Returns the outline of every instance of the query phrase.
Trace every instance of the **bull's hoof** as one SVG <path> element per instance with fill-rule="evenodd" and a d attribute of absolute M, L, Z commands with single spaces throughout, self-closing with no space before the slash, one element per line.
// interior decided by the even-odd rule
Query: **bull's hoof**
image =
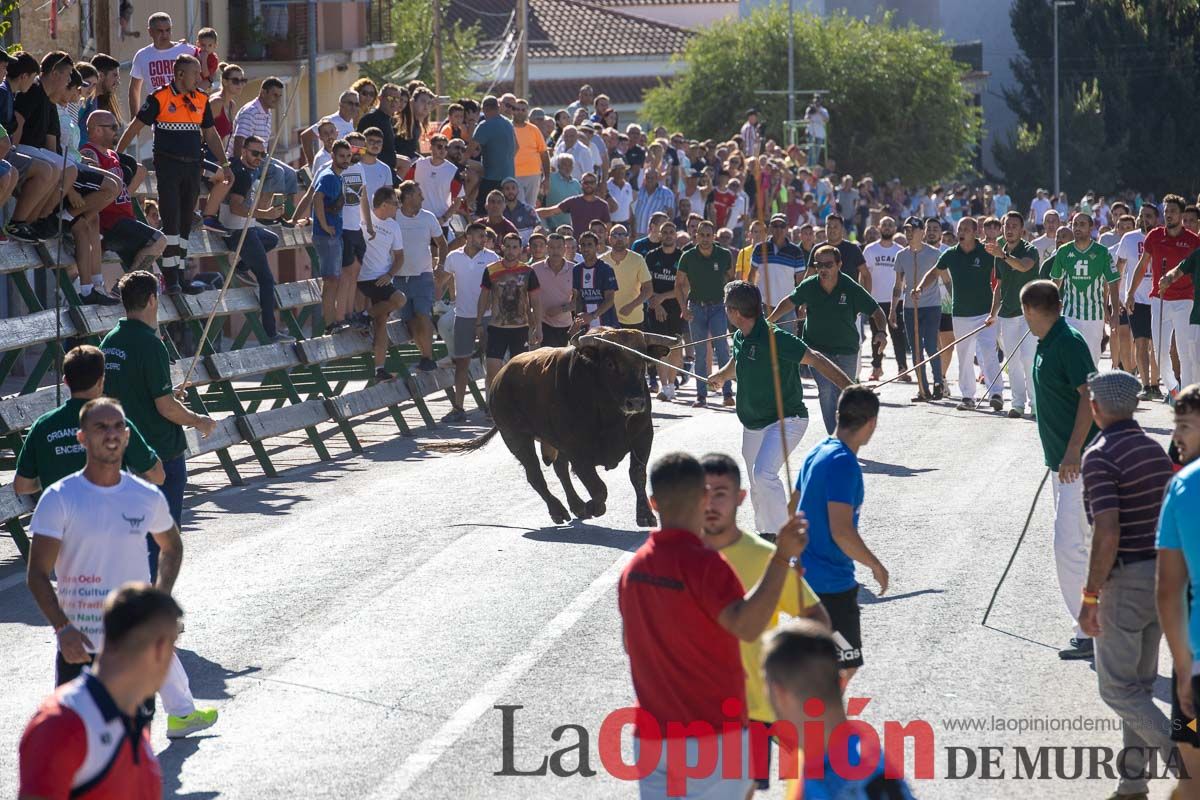
<path fill-rule="evenodd" d="M 581 500 L 569 501 L 570 510 L 573 516 L 580 520 L 587 520 L 591 515 L 589 511 L 588 504 Z"/>
<path fill-rule="evenodd" d="M 595 499 L 591 499 L 586 502 L 586 511 L 589 517 L 598 517 L 603 516 L 606 510 L 606 506 L 604 502 Z"/>
<path fill-rule="evenodd" d="M 658 526 L 658 521 L 655 515 L 649 508 L 645 509 L 639 509 L 637 512 L 637 523 L 639 527 L 650 528 L 654 528 Z"/>
<path fill-rule="evenodd" d="M 548 509 L 553 521 L 557 524 L 564 524 L 570 521 L 570 516 L 567 510 L 560 501 L 555 498 L 552 503 L 548 503 Z"/>

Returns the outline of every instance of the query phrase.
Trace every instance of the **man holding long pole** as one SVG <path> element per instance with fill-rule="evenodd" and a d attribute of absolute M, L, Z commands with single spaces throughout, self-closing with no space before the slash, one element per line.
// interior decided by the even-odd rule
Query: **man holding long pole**
<path fill-rule="evenodd" d="M 803 400 L 803 391 L 798 369 L 779 369 L 778 361 L 809 365 L 840 391 L 852 383 L 844 371 L 798 336 L 776 326 L 764 319 L 761 292 L 752 283 L 734 280 L 725 288 L 725 310 L 730 324 L 735 327 L 732 359 L 707 380 L 712 390 L 733 378 L 738 384 L 736 411 L 743 426 L 742 451 L 747 467 L 757 530 L 774 535 L 788 519 L 788 497 L 778 471 L 800 441 L 808 425 L 808 412 Z M 783 420 L 778 416 L 773 373 L 777 369 L 783 405 Z M 773 332 L 777 360 L 773 365 L 768 338 Z"/>

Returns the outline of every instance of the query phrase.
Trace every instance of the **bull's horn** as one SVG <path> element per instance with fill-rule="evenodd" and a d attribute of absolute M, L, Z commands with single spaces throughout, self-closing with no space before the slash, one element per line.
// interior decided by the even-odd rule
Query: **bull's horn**
<path fill-rule="evenodd" d="M 660 344 L 671 347 L 678 345 L 681 341 L 679 337 L 656 333 L 647 332 L 643 332 L 644 339 L 647 345 L 654 344 Z"/>

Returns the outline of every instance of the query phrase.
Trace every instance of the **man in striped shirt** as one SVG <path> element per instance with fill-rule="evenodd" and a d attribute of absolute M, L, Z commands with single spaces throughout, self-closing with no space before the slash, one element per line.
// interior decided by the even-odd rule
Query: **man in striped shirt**
<path fill-rule="evenodd" d="M 1166 759 L 1171 749 L 1169 721 L 1154 703 L 1153 688 L 1157 675 L 1159 643 L 1162 633 L 1155 606 L 1156 528 L 1165 490 L 1173 474 L 1172 464 L 1162 447 L 1145 433 L 1133 418 L 1138 403 L 1139 381 L 1128 372 L 1114 370 L 1094 373 L 1088 380 L 1092 414 L 1101 431 L 1082 458 L 1082 470 L 1086 511 L 1093 533 L 1089 569 L 1083 592 L 1079 626 L 1094 640 L 1095 663 L 1101 697 L 1122 719 L 1124 757 L 1116 795 L 1120 797 L 1146 797 L 1147 781 L 1143 773 L 1149 751 L 1158 749 Z"/>
<path fill-rule="evenodd" d="M 1063 314 L 1070 325 L 1081 332 L 1088 344 L 1094 364 L 1099 362 L 1105 322 L 1112 324 L 1111 309 L 1119 308 L 1119 288 L 1120 276 L 1107 249 L 1091 238 L 1093 222 L 1089 214 L 1079 212 L 1073 218 L 1071 224 L 1074 240 L 1056 250 L 1050 277 L 1058 283 L 1063 294 Z"/>

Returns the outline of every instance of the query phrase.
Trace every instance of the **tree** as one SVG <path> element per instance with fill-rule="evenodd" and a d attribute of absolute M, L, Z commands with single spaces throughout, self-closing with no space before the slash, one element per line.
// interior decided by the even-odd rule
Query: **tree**
<path fill-rule="evenodd" d="M 1200 117 L 1194 113 L 1200 97 L 1200 0 L 1090 0 L 1059 10 L 1060 87 L 1060 159 L 1063 190 L 1074 198 L 1091 189 L 1103 195 L 1122 189 L 1194 195 L 1200 188 L 1200 164 L 1180 148 L 1200 137 Z M 1047 0 L 1016 0 L 1011 11 L 1013 32 L 1022 54 L 1012 61 L 1017 87 L 1006 92 L 1006 100 L 1021 123 L 1015 136 L 996 144 L 994 153 L 1014 193 L 1029 196 L 1037 186 L 1048 188 L 1053 176 L 1052 128 L 1053 86 L 1053 10 Z"/>
<path fill-rule="evenodd" d="M 397 45 L 397 56 L 363 65 L 362 72 L 378 83 L 387 82 L 405 83 L 414 78 L 422 80 L 430 87 L 435 87 L 434 57 L 432 47 L 432 32 L 433 22 L 432 5 L 426 0 L 396 0 L 391 7 L 393 37 Z M 440 0 L 443 9 L 442 40 L 443 57 L 442 62 L 443 92 L 452 97 L 475 95 L 475 74 L 472 70 L 471 52 L 476 45 L 478 25 L 464 28 L 459 24 L 447 24 L 445 11 L 449 4 L 447 0 Z"/>
<path fill-rule="evenodd" d="M 826 106 L 831 114 L 827 146 L 840 171 L 860 174 L 868 172 L 914 184 L 937 180 L 969 170 L 979 138 L 980 115 L 961 79 L 966 67 L 952 60 L 950 48 L 937 33 L 912 26 L 897 28 L 890 14 L 870 24 L 839 13 L 826 19 L 807 13 L 795 14 L 795 85 L 827 89 Z M 680 57 L 686 68 L 670 82 L 646 93 L 644 117 L 701 137 L 726 138 L 735 134 L 741 111 L 754 105 L 766 115 L 770 134 L 782 138 L 787 105 L 786 95 L 762 95 L 755 92 L 787 89 L 787 10 L 779 4 L 753 12 L 748 18 L 721 22 L 697 34 Z M 797 116 L 803 113 L 808 97 L 797 97 Z"/>

